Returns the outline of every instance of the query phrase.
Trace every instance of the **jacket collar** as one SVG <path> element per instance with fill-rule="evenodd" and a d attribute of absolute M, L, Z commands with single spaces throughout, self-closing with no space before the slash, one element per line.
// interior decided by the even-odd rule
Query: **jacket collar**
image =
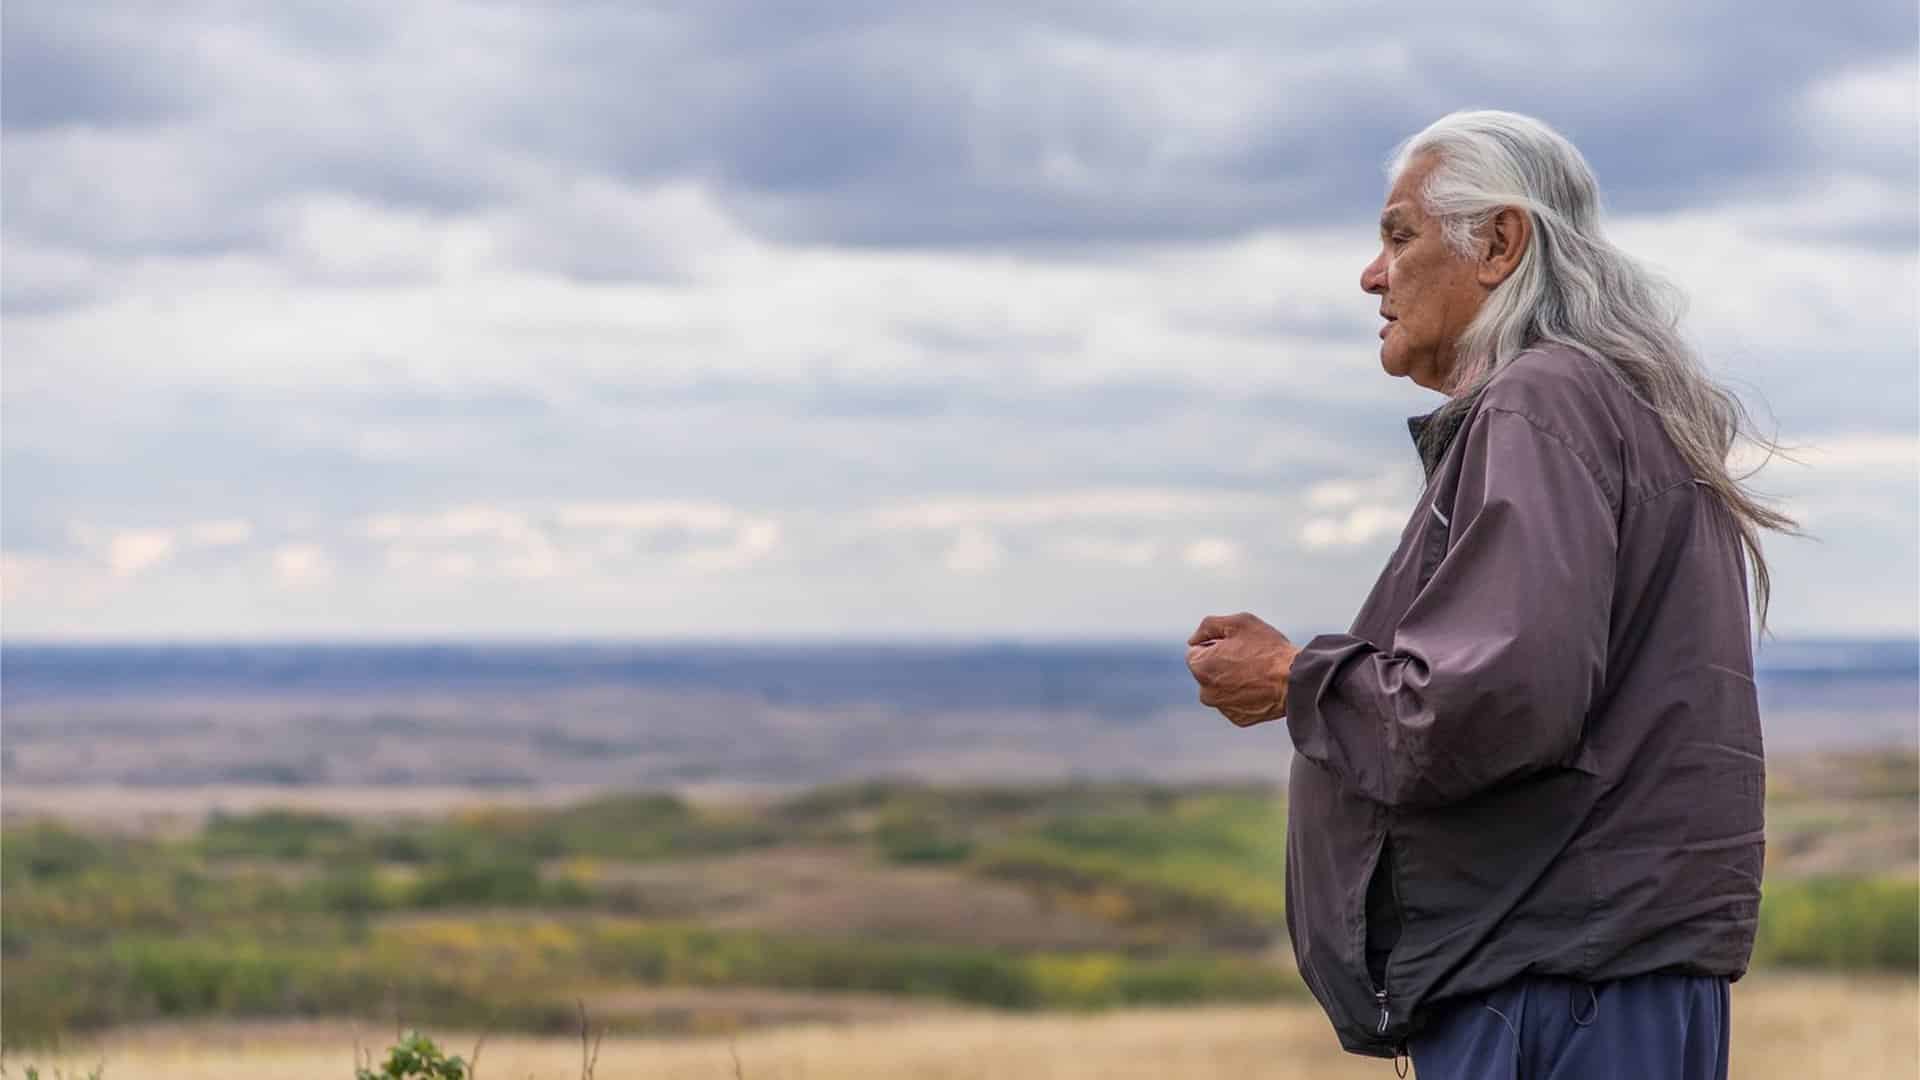
<path fill-rule="evenodd" d="M 1432 413 L 1408 418 L 1407 423 L 1411 437 L 1420 456 L 1426 475 L 1431 477 L 1460 428 L 1465 418 L 1465 411 L 1456 413 L 1450 418 L 1440 417 L 1441 409 Z M 1432 428 L 1433 438 L 1429 441 L 1428 434 Z"/>

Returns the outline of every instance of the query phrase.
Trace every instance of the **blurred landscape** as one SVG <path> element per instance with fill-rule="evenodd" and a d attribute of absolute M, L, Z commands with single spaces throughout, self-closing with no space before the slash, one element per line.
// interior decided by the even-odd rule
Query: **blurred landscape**
<path fill-rule="evenodd" d="M 349 1076 L 356 1039 L 372 1045 L 401 1023 L 468 1039 L 487 1031 L 507 1075 L 570 1075 L 580 1009 L 611 1036 L 599 1076 L 733 1075 L 732 1054 L 756 1059 L 747 1075 L 1008 1075 L 1012 1053 L 1034 1075 L 1336 1075 L 1380 1064 L 1343 1059 L 1293 970 L 1283 924 L 1286 735 L 1280 724 L 1239 732 L 1191 703 L 1177 651 L 1130 647 L 144 647 L 6 646 L 0 862 L 0 1017 L 10 1060 L 106 1063 L 116 1076 Z M 1770 759 L 1768 876 L 1756 970 L 1735 992 L 1743 1014 L 1791 1012 L 1787 1002 L 1829 1003 L 1801 1057 L 1772 1048 L 1767 1075 L 1908 1075 L 1919 1054 L 1911 1021 L 1920 953 L 1920 780 L 1912 642 L 1782 642 L 1761 655 Z M 1741 1026 L 1740 1052 L 1782 1038 L 1779 1021 Z M 1815 1060 L 1852 1062 L 1850 1073 L 1808 1071 Z"/>
<path fill-rule="evenodd" d="M 223 805 L 229 800 L 340 801 L 346 788 L 373 809 L 479 791 L 491 796 L 550 801 L 596 790 L 788 790 L 888 775 L 938 782 L 1099 779 L 1279 781 L 1286 773 L 1288 743 L 1280 724 L 1240 732 L 1196 704 L 1180 647 L 984 645 L 946 647 L 882 645 L 750 646 L 689 643 L 676 645 L 5 646 L 0 656 L 6 728 L 0 768 L 11 806 L 79 813 Z M 1920 661 L 1911 640 L 1772 642 L 1760 655 L 1760 694 L 1770 752 L 1916 746 Z"/>
<path fill-rule="evenodd" d="M 1294 630 L 1343 626 L 1394 548 L 1425 481 L 1406 421 L 1441 401 L 1384 359 L 1380 318 L 1408 309 L 1360 280 L 1394 239 L 1378 227 L 1393 147 L 1457 108 L 1484 105 L 1539 118 L 1577 147 L 1597 181 L 1607 240 L 1671 284 L 1700 365 L 1751 414 L 1726 461 L 1752 495 L 1802 526 L 1766 539 L 1772 627 L 1756 658 L 1768 763 L 1768 859 L 1756 967 L 1733 988 L 1735 1078 L 1920 1077 L 1920 95 L 1920 5 L 1743 5 L 1727 19 L 1678 3 L 1504 5 L 1491 19 L 1436 5 L 1210 4 L 277 3 L 9 0 L 0 19 L 0 1080 L 376 1080 L 374 1060 L 423 1045 L 480 1061 L 430 1080 L 1017 1080 L 1391 1077 L 1392 1064 L 1343 1054 L 1290 956 L 1283 885 L 1290 741 L 1282 723 L 1240 730 L 1197 703 L 1180 644 L 1198 616 L 1253 604 Z"/>

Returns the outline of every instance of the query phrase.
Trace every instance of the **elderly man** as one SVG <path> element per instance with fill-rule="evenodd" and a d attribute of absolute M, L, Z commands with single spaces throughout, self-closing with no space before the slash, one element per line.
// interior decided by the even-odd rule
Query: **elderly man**
<path fill-rule="evenodd" d="M 1754 938 L 1762 872 L 1764 764 L 1752 668 L 1747 567 L 1751 563 L 1762 625 L 1769 581 L 1759 535 L 1794 524 L 1747 493 L 1725 464 L 1746 415 L 1702 370 L 1676 328 L 1678 305 L 1667 289 L 1603 238 L 1595 180 L 1575 147 L 1540 122 L 1504 112 L 1450 114 L 1407 142 L 1395 157 L 1380 225 L 1381 251 L 1360 276 L 1363 290 L 1380 298 L 1382 367 L 1449 398 L 1436 412 L 1409 422 L 1428 479 L 1394 553 L 1348 631 L 1297 644 L 1251 614 L 1205 618 L 1188 645 L 1201 700 L 1241 727 L 1284 717 L 1295 749 L 1289 788 L 1287 919 L 1300 971 L 1349 1051 L 1413 1059 L 1421 1078 L 1726 1077 L 1729 982 L 1745 972 Z"/>

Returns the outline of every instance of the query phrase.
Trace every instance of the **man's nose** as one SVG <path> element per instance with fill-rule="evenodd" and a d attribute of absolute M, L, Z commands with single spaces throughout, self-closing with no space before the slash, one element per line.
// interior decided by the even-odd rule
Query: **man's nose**
<path fill-rule="evenodd" d="M 1383 252 L 1364 268 L 1360 280 L 1361 287 L 1364 292 L 1377 295 L 1384 293 L 1387 283 L 1385 253 Z"/>

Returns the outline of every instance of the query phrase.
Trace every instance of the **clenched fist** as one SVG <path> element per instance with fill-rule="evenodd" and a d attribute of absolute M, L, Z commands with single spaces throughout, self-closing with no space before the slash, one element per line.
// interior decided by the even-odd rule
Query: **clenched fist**
<path fill-rule="evenodd" d="M 1200 688 L 1199 703 L 1216 709 L 1237 726 L 1246 727 L 1277 718 L 1285 714 L 1287 690 L 1294 658 L 1300 650 L 1280 631 L 1249 613 L 1204 618 L 1188 641 L 1187 664 Z"/>

